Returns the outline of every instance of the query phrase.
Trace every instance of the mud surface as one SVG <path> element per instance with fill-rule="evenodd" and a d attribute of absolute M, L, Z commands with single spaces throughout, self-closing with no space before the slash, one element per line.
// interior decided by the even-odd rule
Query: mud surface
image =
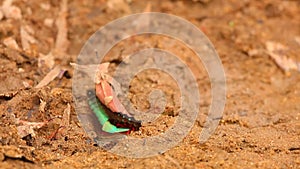
<path fill-rule="evenodd" d="M 300 1 L 281 1 L 277 0 L 255 1 L 245 1 L 233 0 L 229 1 L 213 0 L 185 1 L 151 1 L 151 9 L 146 7 L 146 1 L 122 1 L 112 0 L 108 2 L 104 0 L 92 1 L 70 1 L 66 3 L 58 1 L 22 1 L 16 0 L 10 6 L 11 12 L 6 14 L 3 5 L 0 13 L 0 168 L 169 168 L 300 168 L 300 73 L 296 70 L 284 71 L 271 56 L 267 48 L 267 42 L 279 43 L 288 49 L 279 53 L 296 62 L 300 63 Z M 199 115 L 190 133 L 179 145 L 163 154 L 145 159 L 132 159 L 111 154 L 96 146 L 84 131 L 79 122 L 74 107 L 72 92 L 72 79 L 74 71 L 69 63 L 74 62 L 86 40 L 100 27 L 119 17 L 145 11 L 170 13 L 184 18 L 191 22 L 204 32 L 214 45 L 223 63 L 227 80 L 227 99 L 223 117 L 216 131 L 207 142 L 199 145 L 198 138 L 204 123 L 210 104 L 210 83 L 204 67 L 191 50 L 179 42 L 166 37 L 150 36 L 139 36 L 123 41 L 110 51 L 104 60 L 111 62 L 110 70 L 111 74 L 123 58 L 137 49 L 156 47 L 170 51 L 179 56 L 189 67 L 196 76 L 201 96 Z M 162 133 L 172 125 L 178 114 L 180 95 L 175 81 L 166 73 L 154 70 L 142 72 L 132 80 L 129 97 L 132 103 L 140 110 L 146 111 L 149 107 L 148 96 L 153 88 L 163 90 L 166 95 L 166 107 L 162 115 L 153 123 L 144 126 L 139 130 L 130 134 L 135 137 L 149 137 Z M 57 65 L 58 74 L 56 78 L 40 88 L 35 88 L 46 76 L 51 69 Z"/>

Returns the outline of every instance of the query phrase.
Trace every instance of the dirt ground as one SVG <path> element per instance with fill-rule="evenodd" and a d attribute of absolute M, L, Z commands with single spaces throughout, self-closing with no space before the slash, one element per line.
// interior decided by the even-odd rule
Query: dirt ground
<path fill-rule="evenodd" d="M 0 11 L 0 158 L 0 168 L 168 168 L 300 168 L 300 70 L 292 69 L 286 72 L 283 68 L 300 62 L 300 2 L 296 0 L 267 0 L 263 1 L 237 0 L 224 1 L 220 0 L 179 1 L 175 0 L 152 1 L 149 8 L 147 1 L 130 0 L 126 1 L 118 0 L 71 1 L 15 0 L 12 4 L 5 0 Z M 217 129 L 207 142 L 200 144 L 198 138 L 204 124 L 210 101 L 210 85 L 207 74 L 199 61 L 192 61 L 192 52 L 176 42 L 170 44 L 167 38 L 151 36 L 142 48 L 153 46 L 173 51 L 185 60 L 196 76 L 201 96 L 201 110 L 193 128 L 186 138 L 177 146 L 163 154 L 149 158 L 132 159 L 111 154 L 96 146 L 83 130 L 75 112 L 72 91 L 73 68 L 69 63 L 74 62 L 85 42 L 98 28 L 122 16 L 145 11 L 160 12 L 173 14 L 184 18 L 193 23 L 204 32 L 214 45 L 223 63 L 227 80 L 227 99 L 223 117 Z M 166 91 L 167 103 L 165 111 L 155 124 L 141 127 L 140 131 L 131 133 L 132 136 L 144 137 L 158 134 L 167 129 L 177 116 L 179 95 L 176 91 L 177 85 L 167 74 L 156 71 L 150 73 L 145 71 L 132 80 L 129 98 L 142 111 L 150 107 L 147 98 L 152 87 Z M 104 59 L 112 63 L 111 71 L 124 56 L 133 51 L 121 47 L 128 43 L 142 44 L 144 36 L 134 38 L 138 43 L 128 40 L 119 44 Z M 267 44 L 280 48 L 279 55 L 294 62 L 285 62 L 280 66 L 280 61 L 276 60 Z M 55 75 L 48 83 L 40 83 L 51 69 Z"/>

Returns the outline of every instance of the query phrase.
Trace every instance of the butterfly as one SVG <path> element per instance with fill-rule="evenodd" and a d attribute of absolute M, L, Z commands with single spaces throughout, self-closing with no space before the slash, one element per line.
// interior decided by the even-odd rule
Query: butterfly
<path fill-rule="evenodd" d="M 94 113 L 97 117 L 99 122 L 102 126 L 102 130 L 109 133 L 116 133 L 125 132 L 129 134 L 131 130 L 132 131 L 138 131 L 141 126 L 141 121 L 122 113 L 118 112 L 113 112 L 99 101 L 99 100 L 96 96 L 94 90 L 88 90 L 87 93 L 88 99 L 88 103 L 90 107 Z"/>

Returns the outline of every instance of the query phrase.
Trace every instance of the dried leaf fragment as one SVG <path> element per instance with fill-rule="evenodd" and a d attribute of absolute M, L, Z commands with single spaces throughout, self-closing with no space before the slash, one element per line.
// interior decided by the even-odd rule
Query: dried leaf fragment
<path fill-rule="evenodd" d="M 58 32 L 56 38 L 55 48 L 54 50 L 59 53 L 65 53 L 67 50 L 70 42 L 69 41 L 67 36 L 68 34 L 67 19 L 68 9 L 67 4 L 68 6 L 68 1 L 66 0 L 62 0 L 61 3 L 61 10 L 59 13 L 59 15 L 55 23 L 58 30 Z"/>
<path fill-rule="evenodd" d="M 51 52 L 49 54 L 45 55 L 41 54 L 41 53 L 39 54 L 38 63 L 38 67 L 42 67 L 46 66 L 50 69 L 53 68 L 54 64 L 55 64 L 54 57 Z"/>
<path fill-rule="evenodd" d="M 40 102 L 39 111 L 43 113 L 45 112 L 45 109 L 47 102 L 46 102 L 41 99 L 40 98 Z"/>
<path fill-rule="evenodd" d="M 35 32 L 32 32 L 32 29 L 31 29 L 27 27 L 27 28 L 23 26 L 21 26 L 20 31 L 21 38 L 21 42 L 23 50 L 27 50 L 30 49 L 30 45 L 34 43 L 37 43 L 37 40 L 31 35 Z"/>
<path fill-rule="evenodd" d="M 68 102 L 67 107 L 64 111 L 62 119 L 62 125 L 60 126 L 63 126 L 68 127 L 70 123 L 70 117 L 71 107 L 69 103 Z"/>
<path fill-rule="evenodd" d="M 5 17 L 11 19 L 21 19 L 22 17 L 21 11 L 20 8 L 19 8 L 16 6 L 12 5 L 13 0 L 5 0 L 0 8 L 2 11 Z"/>
<path fill-rule="evenodd" d="M 70 65 L 74 67 L 76 69 L 85 73 L 97 84 L 99 83 L 101 79 L 105 76 L 108 71 L 109 63 L 104 63 L 97 65 L 99 64 L 87 65 L 79 65 L 75 63 L 70 63 Z"/>
<path fill-rule="evenodd" d="M 30 122 L 22 120 L 17 120 L 17 124 L 23 124 L 17 127 L 18 133 L 18 135 L 22 138 L 30 134 L 34 137 L 35 137 L 35 134 L 34 129 L 38 129 L 42 127 L 46 124 L 48 123 L 48 121 L 44 122 Z"/>
<path fill-rule="evenodd" d="M 295 70 L 300 71 L 300 63 L 298 63 L 295 61 L 291 59 L 286 56 L 286 53 L 288 49 L 287 47 L 279 43 L 275 42 L 267 41 L 266 44 L 267 53 L 273 58 L 275 62 L 279 67 L 285 71 Z"/>
<path fill-rule="evenodd" d="M 20 49 L 16 41 L 16 40 L 11 37 L 7 37 L 9 38 L 6 38 L 3 40 L 3 44 L 9 48 L 16 50 L 19 50 Z"/>
<path fill-rule="evenodd" d="M 53 68 L 40 82 L 35 88 L 39 88 L 43 87 L 47 85 L 52 81 L 60 74 L 61 70 L 60 66 L 57 66 Z"/>

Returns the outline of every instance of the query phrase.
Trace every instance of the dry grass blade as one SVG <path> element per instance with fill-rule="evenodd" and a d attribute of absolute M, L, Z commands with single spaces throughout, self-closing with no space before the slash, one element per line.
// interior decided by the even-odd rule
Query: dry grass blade
<path fill-rule="evenodd" d="M 69 103 L 68 102 L 67 107 L 64 111 L 62 119 L 62 123 L 61 126 L 63 126 L 68 127 L 70 123 L 70 117 L 71 107 Z"/>
<path fill-rule="evenodd" d="M 60 66 L 57 66 L 51 70 L 40 82 L 35 88 L 39 88 L 43 87 L 47 85 L 52 81 L 60 74 L 61 70 Z"/>
<path fill-rule="evenodd" d="M 68 12 L 68 1 L 66 0 L 62 0 L 61 3 L 61 10 L 59 13 L 59 15 L 56 21 L 56 24 L 58 31 L 56 38 L 55 48 L 54 50 L 59 53 L 66 53 L 67 50 L 70 42 L 69 41 L 67 36 L 68 36 L 67 18 Z"/>

